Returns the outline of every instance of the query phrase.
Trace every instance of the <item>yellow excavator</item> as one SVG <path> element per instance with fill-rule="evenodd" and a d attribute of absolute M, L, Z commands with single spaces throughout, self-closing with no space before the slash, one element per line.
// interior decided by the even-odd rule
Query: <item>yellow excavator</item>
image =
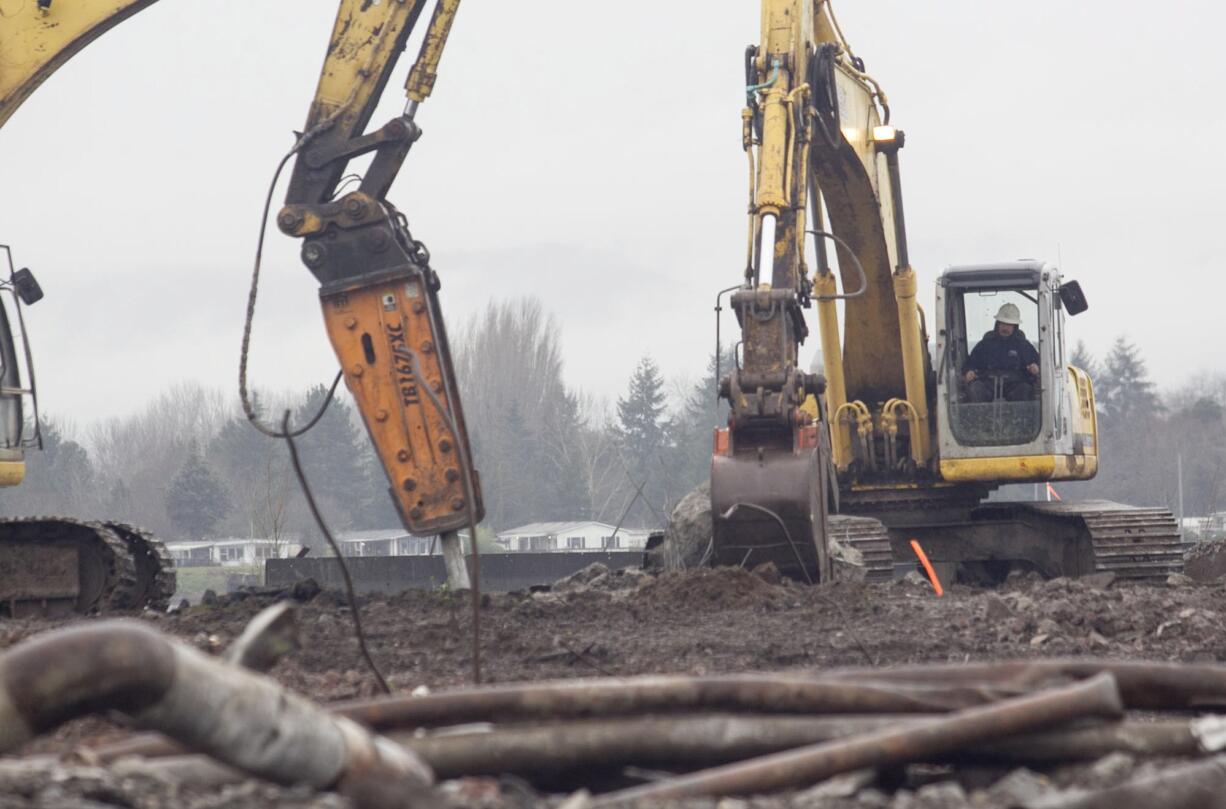
<path fill-rule="evenodd" d="M 414 119 L 419 106 L 432 92 L 439 60 L 460 0 L 437 0 L 407 83 L 404 113 L 369 132 L 365 131 L 399 56 L 428 5 L 427 0 L 340 0 L 317 89 L 302 131 L 282 166 L 294 159 L 285 202 L 275 219 L 282 232 L 302 240 L 301 259 L 319 283 L 324 323 L 351 391 L 387 475 L 392 497 L 409 532 L 449 535 L 482 519 L 481 487 L 474 471 L 438 300 L 439 282 L 424 244 L 411 234 L 406 219 L 385 196 L 421 130 Z M 58 518 L 0 520 L 0 612 L 13 615 L 164 606 L 174 591 L 174 572 L 162 544 L 129 525 Z M 50 74 L 88 44 L 155 0 L 0 0 L 0 127 Z M 8 279 L 0 284 L 0 362 L 0 486 L 18 485 L 24 474 L 24 451 L 38 443 L 37 428 L 27 429 L 26 410 L 38 417 L 29 353 L 19 356 L 7 311 L 20 323 L 21 305 L 33 304 L 42 294 L 28 269 L 14 271 L 10 257 Z M 350 160 L 370 153 L 374 157 L 355 191 L 337 192 Z"/>
<path fill-rule="evenodd" d="M 908 255 L 899 162 L 905 134 L 891 124 L 888 97 L 847 43 L 828 0 L 762 0 L 762 39 L 745 53 L 747 96 L 741 135 L 749 161 L 749 221 L 745 275 L 730 297 L 742 331 L 736 366 L 720 385 L 731 409 L 728 427 L 717 431 L 711 475 L 712 555 L 716 563 L 741 565 L 771 560 L 790 575 L 814 581 L 829 579 L 836 548 L 874 580 L 915 565 L 914 539 L 944 576 L 991 582 L 1023 569 L 1051 577 L 1107 572 L 1123 578 L 1162 578 L 1183 568 L 1179 534 L 1171 511 L 1108 503 L 998 502 L 987 498 L 1001 484 L 1088 480 L 1099 466 L 1094 388 L 1085 372 L 1068 364 L 1065 318 L 1088 308 L 1080 287 L 1047 262 L 1028 260 L 949 268 L 940 276 L 930 317 L 917 303 L 917 280 Z M 971 355 L 982 334 L 990 342 L 1000 320 L 1027 337 L 1038 357 L 974 370 Z M 801 371 L 797 348 L 809 333 L 803 311 L 816 304 L 824 377 Z M 837 273 L 829 261 L 830 246 L 838 253 Z"/>

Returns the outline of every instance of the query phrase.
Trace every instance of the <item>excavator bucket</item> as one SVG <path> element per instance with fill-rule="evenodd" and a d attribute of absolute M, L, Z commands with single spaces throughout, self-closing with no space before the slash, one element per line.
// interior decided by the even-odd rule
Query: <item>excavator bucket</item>
<path fill-rule="evenodd" d="M 809 428 L 814 442 L 798 450 L 753 448 L 739 453 L 733 449 L 726 430 L 718 431 L 711 473 L 711 492 L 713 527 L 713 564 L 750 567 L 772 561 L 784 576 L 810 583 L 828 581 L 832 573 L 826 533 L 828 478 L 828 448 L 821 445 L 827 433 Z"/>

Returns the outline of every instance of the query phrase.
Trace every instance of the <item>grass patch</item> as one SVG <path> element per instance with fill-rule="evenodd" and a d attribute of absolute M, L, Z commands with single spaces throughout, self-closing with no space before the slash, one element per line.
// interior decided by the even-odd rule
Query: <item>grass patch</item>
<path fill-rule="evenodd" d="M 193 603 L 197 603 L 205 591 L 211 589 L 220 594 L 227 592 L 227 582 L 230 578 L 242 574 L 262 576 L 262 566 L 208 566 L 206 567 L 186 567 L 176 568 L 177 584 L 174 601 L 186 598 Z"/>

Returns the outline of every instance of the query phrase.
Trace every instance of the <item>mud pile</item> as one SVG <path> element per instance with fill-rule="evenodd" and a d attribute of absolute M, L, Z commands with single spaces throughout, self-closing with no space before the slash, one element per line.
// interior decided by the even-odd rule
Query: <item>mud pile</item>
<path fill-rule="evenodd" d="M 1226 541 L 1220 540 L 1212 540 L 1198 543 L 1192 546 L 1185 555 L 1185 574 L 1197 581 L 1206 582 L 1226 576 Z"/>

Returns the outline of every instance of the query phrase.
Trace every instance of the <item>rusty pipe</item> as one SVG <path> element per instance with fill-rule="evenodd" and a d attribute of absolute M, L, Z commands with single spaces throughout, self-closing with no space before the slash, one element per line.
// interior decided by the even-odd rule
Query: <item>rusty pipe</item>
<path fill-rule="evenodd" d="M 71 719 L 105 710 L 119 710 L 143 727 L 156 729 L 182 744 L 254 776 L 277 782 L 367 794 L 368 781 L 399 783 L 408 791 L 423 788 L 433 782 L 433 774 L 415 755 L 343 717 L 334 716 L 308 700 L 287 691 L 268 678 L 217 660 L 135 621 L 104 621 L 42 634 L 0 655 L 0 752 L 9 751 Z"/>
<path fill-rule="evenodd" d="M 828 717 L 711 714 L 625 718 L 546 723 L 420 736 L 417 732 L 389 732 L 389 737 L 421 756 L 441 779 L 472 775 L 515 774 L 526 777 L 638 765 L 658 769 L 687 769 L 724 763 L 867 733 L 920 727 L 934 717 L 911 715 L 838 716 Z M 1201 756 L 1205 751 L 1188 721 L 1121 722 L 1059 728 L 990 742 L 941 760 L 964 759 L 996 763 L 1042 763 L 1094 760 L 1115 751 L 1142 756 Z"/>
<path fill-rule="evenodd" d="M 823 673 L 824 677 L 845 681 L 857 681 L 867 678 L 876 682 L 889 683 L 966 685 L 972 683 L 1025 691 L 1061 682 L 1086 679 L 1104 672 L 1115 676 L 1124 705 L 1131 710 L 1167 710 L 1226 711 L 1226 665 L 1073 659 L 1021 660 L 990 663 L 921 665 L 892 668 L 850 669 Z"/>
<path fill-rule="evenodd" d="M 596 807 L 621 806 L 637 800 L 665 800 L 701 796 L 760 793 L 802 786 L 853 770 L 908 763 L 941 756 L 994 739 L 1037 730 L 1080 718 L 1117 718 L 1124 711 L 1114 679 L 1107 673 L 1077 684 L 1008 700 L 995 705 L 967 709 L 914 728 L 889 729 L 791 750 L 604 795 L 592 804 Z"/>
<path fill-rule="evenodd" d="M 835 682 L 794 675 L 747 674 L 709 677 L 657 676 L 588 679 L 507 685 L 440 692 L 421 697 L 397 697 L 337 705 L 336 711 L 377 729 L 423 727 L 470 722 L 522 719 L 612 716 L 703 710 L 749 711 L 767 713 L 844 714 L 881 713 L 942 713 L 1011 697 L 1016 692 L 992 687 L 923 685 Z"/>
<path fill-rule="evenodd" d="M 899 715 L 811 717 L 714 714 L 570 721 L 420 735 L 411 731 L 393 731 L 388 736 L 420 756 L 441 780 L 469 776 L 514 774 L 532 781 L 573 773 L 619 770 L 627 766 L 688 769 L 718 764 L 885 729 L 915 728 L 931 720 L 931 716 Z M 1139 756 L 1173 758 L 1203 756 L 1207 749 L 1188 720 L 1090 722 L 1011 737 L 933 759 L 940 762 L 981 762 L 989 764 L 1025 765 L 1093 761 L 1115 751 Z M 197 754 L 157 758 L 121 759 L 110 765 L 118 771 L 153 773 L 182 785 L 214 787 L 242 780 L 243 774 Z"/>
<path fill-rule="evenodd" d="M 465 688 L 419 696 L 397 696 L 340 703 L 329 709 L 375 730 L 406 729 L 478 722 L 503 722 L 513 720 L 624 716 L 663 712 L 716 711 L 817 714 L 912 714 L 943 713 L 1013 697 L 1019 692 L 994 686 L 921 684 L 826 681 L 807 676 L 750 674 L 711 677 L 659 676 L 600 678 Z M 142 735 L 93 749 L 90 757 L 104 763 L 125 755 L 159 756 L 183 751 L 154 736 Z"/>

